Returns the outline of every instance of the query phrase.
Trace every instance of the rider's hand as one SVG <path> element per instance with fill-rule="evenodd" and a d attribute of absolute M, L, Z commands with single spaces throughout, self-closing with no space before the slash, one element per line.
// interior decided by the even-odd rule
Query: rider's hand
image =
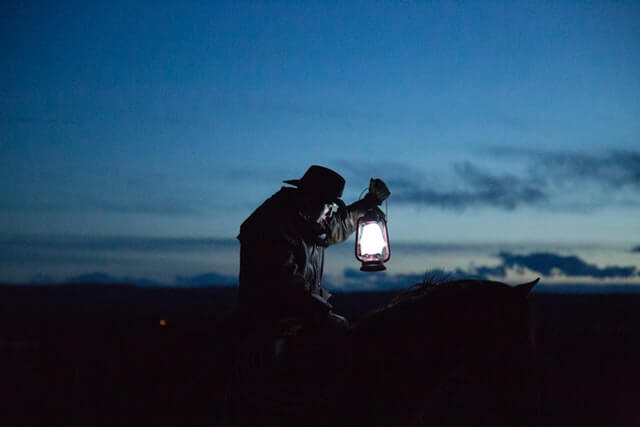
<path fill-rule="evenodd" d="M 368 192 L 365 198 L 378 205 L 382 204 L 382 202 L 388 198 L 390 194 L 390 192 L 385 183 L 380 179 L 375 178 L 371 178 Z"/>
<path fill-rule="evenodd" d="M 345 328 L 345 329 L 349 327 L 349 323 L 347 319 L 344 317 L 335 313 L 332 311 L 330 311 L 327 316 L 327 320 L 332 326 L 340 328 Z"/>

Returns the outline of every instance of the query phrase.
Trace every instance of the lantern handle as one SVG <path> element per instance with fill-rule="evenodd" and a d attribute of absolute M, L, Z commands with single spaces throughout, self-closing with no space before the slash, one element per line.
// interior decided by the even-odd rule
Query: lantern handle
<path fill-rule="evenodd" d="M 388 221 L 388 200 L 385 199 L 385 211 L 384 215 L 385 221 L 389 222 Z"/>
<path fill-rule="evenodd" d="M 368 191 L 368 187 L 366 187 L 366 188 L 362 190 L 358 198 L 358 200 L 361 200 L 362 199 L 365 192 Z"/>
<path fill-rule="evenodd" d="M 376 207 L 376 208 L 386 221 L 388 222 L 388 200 L 385 199 L 384 204 L 385 202 L 385 212 L 381 212 L 383 211 L 378 207 Z M 361 192 L 359 196 L 358 200 L 362 200 L 363 196 L 365 193 L 370 188 L 366 187 Z"/>
<path fill-rule="evenodd" d="M 388 222 L 386 212 L 384 212 L 378 207 L 376 207 L 376 209 L 378 213 L 385 221 L 386 222 Z"/>

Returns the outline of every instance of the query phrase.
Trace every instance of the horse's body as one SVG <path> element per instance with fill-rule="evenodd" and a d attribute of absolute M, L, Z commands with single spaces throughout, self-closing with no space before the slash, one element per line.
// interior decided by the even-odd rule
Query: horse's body
<path fill-rule="evenodd" d="M 350 426 L 487 425 L 530 425 L 522 420 L 531 420 L 529 379 L 531 347 L 527 295 L 537 281 L 513 287 L 497 282 L 466 280 L 438 284 L 420 284 L 407 291 L 390 304 L 364 317 L 351 330 L 347 336 L 301 336 L 301 342 L 292 353 L 297 362 L 283 364 L 279 347 L 284 330 L 282 325 L 251 334 L 242 344 L 230 379 L 228 393 L 228 425 L 339 425 Z"/>

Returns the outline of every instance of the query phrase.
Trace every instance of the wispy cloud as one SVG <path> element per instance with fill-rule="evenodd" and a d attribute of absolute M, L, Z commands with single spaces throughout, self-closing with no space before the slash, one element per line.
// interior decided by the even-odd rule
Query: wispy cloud
<path fill-rule="evenodd" d="M 29 282 L 35 284 L 94 284 L 98 285 L 105 284 L 125 284 L 141 286 L 183 286 L 190 287 L 213 286 L 237 286 L 238 282 L 237 276 L 226 275 L 215 272 L 210 272 L 188 276 L 177 275 L 173 281 L 163 282 L 142 277 L 119 276 L 99 271 L 71 276 L 59 281 L 50 277 L 36 276 Z"/>
<path fill-rule="evenodd" d="M 526 180 L 511 174 L 498 175 L 487 172 L 469 162 L 465 162 L 454 166 L 455 174 L 462 189 L 438 190 L 422 187 L 420 183 L 411 183 L 405 180 L 393 179 L 390 184 L 393 188 L 394 194 L 394 202 L 439 207 L 458 210 L 476 206 L 491 206 L 507 210 L 512 210 L 521 205 L 539 205 L 548 200 L 547 194 L 542 190 L 531 184 Z"/>
<path fill-rule="evenodd" d="M 628 187 L 636 191 L 640 191 L 640 152 L 618 150 L 605 152 L 600 154 L 590 154 L 570 152 L 540 152 L 525 150 L 503 149 L 494 149 L 496 155 L 516 157 L 523 159 L 527 159 L 531 162 L 530 175 L 540 182 L 546 182 L 551 181 L 557 185 L 569 182 L 574 183 L 592 182 L 598 185 L 613 189 L 619 189 L 623 187 Z"/>
<path fill-rule="evenodd" d="M 373 175 L 382 177 L 390 186 L 394 203 L 459 211 L 474 207 L 487 207 L 509 211 L 521 207 L 531 206 L 542 209 L 578 212 L 589 211 L 605 206 L 640 206 L 640 151 L 609 151 L 598 154 L 591 154 L 493 148 L 487 151 L 493 160 L 503 160 L 510 166 L 518 166 L 519 172 L 497 172 L 474 161 L 465 161 L 453 164 L 447 173 L 434 174 L 406 164 L 376 165 L 342 163 L 347 174 L 357 180 L 362 181 Z"/>
<path fill-rule="evenodd" d="M 10 235 L 0 234 L 0 259 L 5 267 L 34 267 L 33 274 L 57 271 L 57 277 L 65 277 L 73 272 L 100 271 L 127 276 L 127 280 L 117 278 L 116 284 L 125 281 L 135 283 L 142 282 L 142 276 L 148 274 L 151 279 L 166 284 L 193 286 L 216 285 L 232 285 L 237 284 L 236 269 L 238 242 L 232 238 L 190 238 L 48 236 Z M 398 243 L 394 248 L 400 257 L 407 255 L 419 258 L 423 255 L 463 254 L 467 255 L 459 265 L 447 270 L 430 270 L 448 278 L 480 278 L 501 280 L 524 272 L 560 281 L 573 277 L 597 282 L 614 279 L 632 279 L 640 277 L 635 265 L 613 265 L 599 266 L 584 259 L 585 254 L 608 247 L 595 244 L 580 246 L 581 256 L 571 255 L 577 248 L 570 245 L 526 244 Z M 348 267 L 338 277 L 328 274 L 325 278 L 327 286 L 342 289 L 391 289 L 402 288 L 422 281 L 423 273 L 406 272 L 398 275 L 388 271 L 374 274 L 364 273 Z M 495 258 L 495 262 L 486 261 L 478 265 L 468 262 L 479 257 L 487 259 Z M 185 269 L 184 262 L 189 258 L 194 263 Z M 629 248 L 613 247 L 611 249 L 628 252 Z M 191 274 L 192 271 L 205 271 L 200 274 Z M 640 246 L 632 249 L 640 254 Z"/>
<path fill-rule="evenodd" d="M 492 266 L 486 265 L 448 270 L 434 269 L 421 274 L 410 273 L 392 274 L 386 271 L 373 274 L 362 272 L 353 268 L 345 268 L 339 282 L 334 282 L 331 277 L 325 277 L 323 285 L 330 289 L 345 291 L 361 291 L 392 290 L 403 289 L 433 277 L 444 280 L 469 279 L 467 278 L 502 280 L 513 270 L 529 271 L 550 279 L 559 277 L 584 279 L 589 278 L 598 280 L 609 279 L 627 279 L 639 276 L 636 266 L 612 266 L 600 267 L 588 263 L 576 256 L 565 256 L 543 252 L 524 255 L 503 252 L 497 255 L 501 262 Z M 80 283 L 103 284 L 132 284 L 142 286 L 150 286 L 169 285 L 195 287 L 204 286 L 234 286 L 238 284 L 237 276 L 212 271 L 193 275 L 179 275 L 172 281 L 161 282 L 143 277 L 121 277 L 102 272 L 97 272 L 72 276 L 59 282 L 49 278 L 35 277 L 29 283 Z"/>
<path fill-rule="evenodd" d="M 15 250 L 28 249 L 37 249 L 63 251 L 71 250 L 95 252 L 108 251 L 159 252 L 172 252 L 183 251 L 194 252 L 217 248 L 235 248 L 239 245 L 236 239 L 222 238 L 162 237 L 102 236 L 89 237 L 76 235 L 24 235 L 0 234 L 0 251 L 4 254 L 8 254 Z"/>
<path fill-rule="evenodd" d="M 65 168 L 58 168 L 54 165 L 46 164 L 35 170 L 23 167 L 0 169 L 0 177 L 12 182 L 11 190 L 0 195 L 0 211 L 13 212 L 61 212 L 145 214 L 169 216 L 189 216 L 209 214 L 220 204 L 205 191 L 200 183 L 205 182 L 199 175 L 186 171 L 181 174 L 165 172 L 155 172 L 132 169 L 127 170 L 104 166 L 98 173 L 87 165 L 79 165 L 73 169 Z"/>

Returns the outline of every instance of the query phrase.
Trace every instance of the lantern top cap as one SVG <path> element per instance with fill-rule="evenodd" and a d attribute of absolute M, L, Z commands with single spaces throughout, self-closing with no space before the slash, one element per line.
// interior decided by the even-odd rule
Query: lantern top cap
<path fill-rule="evenodd" d="M 326 167 L 315 165 L 311 165 L 301 179 L 286 180 L 282 182 L 298 187 L 302 191 L 320 199 L 323 201 L 334 201 L 341 198 L 345 184 L 344 178 L 336 172 Z"/>

